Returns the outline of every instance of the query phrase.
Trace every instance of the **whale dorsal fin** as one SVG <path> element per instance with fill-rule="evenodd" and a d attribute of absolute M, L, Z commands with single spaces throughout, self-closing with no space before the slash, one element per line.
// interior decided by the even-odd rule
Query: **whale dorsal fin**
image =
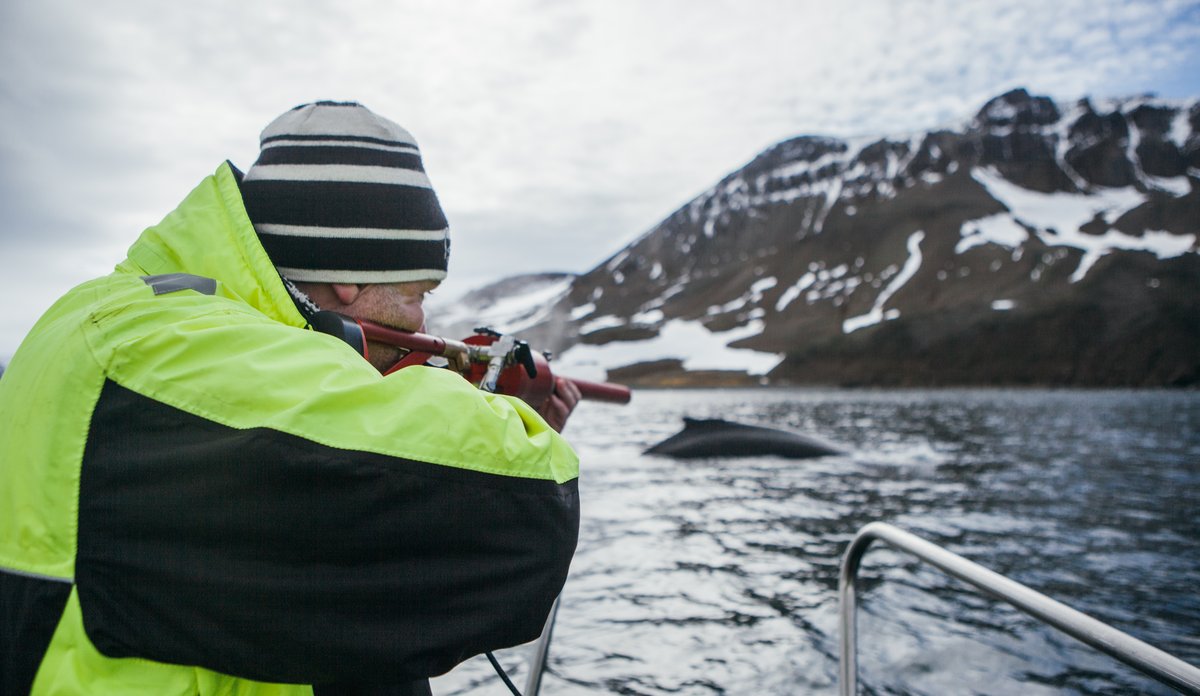
<path fill-rule="evenodd" d="M 707 430 L 722 429 L 744 427 L 750 427 L 720 419 L 702 419 L 687 417 L 683 417 L 685 430 Z"/>

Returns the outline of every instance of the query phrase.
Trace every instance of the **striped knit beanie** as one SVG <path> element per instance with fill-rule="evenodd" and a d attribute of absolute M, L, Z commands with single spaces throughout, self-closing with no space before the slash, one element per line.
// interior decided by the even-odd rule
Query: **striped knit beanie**
<path fill-rule="evenodd" d="M 444 279 L 450 250 L 448 224 L 424 168 L 415 140 L 405 129 L 358 104 L 324 101 L 298 106 L 271 122 L 261 134 L 259 157 L 243 178 L 242 192 L 246 210 L 269 257 L 283 277 L 295 281 L 366 284 Z"/>

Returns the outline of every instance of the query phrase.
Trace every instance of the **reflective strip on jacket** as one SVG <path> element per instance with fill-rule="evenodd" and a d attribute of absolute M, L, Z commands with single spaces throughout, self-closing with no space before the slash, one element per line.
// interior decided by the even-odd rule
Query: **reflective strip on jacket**
<path fill-rule="evenodd" d="M 384 378 L 340 340 L 309 330 L 261 247 L 242 206 L 235 173 L 226 162 L 160 224 L 145 231 L 113 274 L 77 287 L 52 307 L 31 331 L 0 380 L 0 692 L 46 694 L 310 694 L 314 684 L 399 682 L 440 674 L 474 654 L 534 639 L 566 576 L 578 533 L 577 457 L 564 440 L 520 400 L 480 392 L 450 371 L 414 366 Z"/>

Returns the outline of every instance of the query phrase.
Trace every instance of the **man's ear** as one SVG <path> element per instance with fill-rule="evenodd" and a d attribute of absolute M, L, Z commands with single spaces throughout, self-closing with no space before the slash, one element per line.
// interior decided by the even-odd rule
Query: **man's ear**
<path fill-rule="evenodd" d="M 330 283 L 332 289 L 341 304 L 346 305 L 351 305 L 357 298 L 361 294 L 362 286 L 355 284 L 350 284 Z"/>

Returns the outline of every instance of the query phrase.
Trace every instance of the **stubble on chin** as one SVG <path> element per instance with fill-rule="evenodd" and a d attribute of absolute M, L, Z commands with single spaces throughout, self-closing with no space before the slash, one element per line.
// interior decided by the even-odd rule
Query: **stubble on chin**
<path fill-rule="evenodd" d="M 382 373 L 396 363 L 400 359 L 401 355 L 400 350 L 392 346 L 375 342 L 368 342 L 368 360 L 374 367 Z"/>

